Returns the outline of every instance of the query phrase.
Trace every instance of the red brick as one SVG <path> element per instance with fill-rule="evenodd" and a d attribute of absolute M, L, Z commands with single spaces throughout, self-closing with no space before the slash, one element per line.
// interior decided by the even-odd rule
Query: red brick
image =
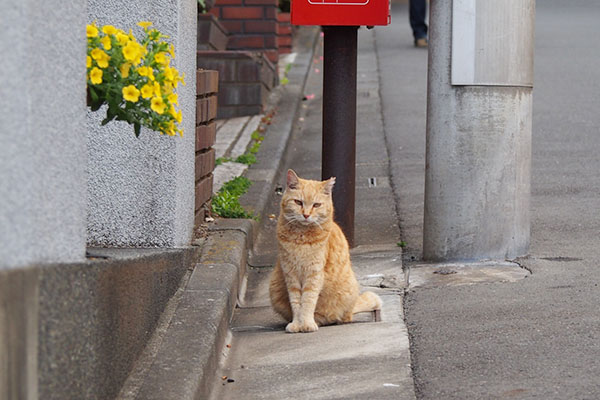
<path fill-rule="evenodd" d="M 265 45 L 263 36 L 235 36 L 230 38 L 228 46 L 229 49 L 262 49 Z"/>
<path fill-rule="evenodd" d="M 218 96 L 214 95 L 208 98 L 207 112 L 208 120 L 210 121 L 215 119 L 217 115 Z"/>
<path fill-rule="evenodd" d="M 277 20 L 280 22 L 288 22 L 288 24 L 291 20 L 290 15 L 290 13 L 287 13 L 279 12 L 277 15 Z"/>
<path fill-rule="evenodd" d="M 278 26 L 278 35 L 283 36 L 293 35 L 292 34 L 292 28 L 290 25 L 280 24 Z"/>
<path fill-rule="evenodd" d="M 213 178 L 212 174 L 196 182 L 195 189 L 195 209 L 198 210 L 211 198 L 212 194 Z"/>
<path fill-rule="evenodd" d="M 268 19 L 272 19 L 276 20 L 277 16 L 277 8 L 275 7 L 265 7 L 265 18 Z"/>
<path fill-rule="evenodd" d="M 278 45 L 279 48 L 284 47 L 291 47 L 292 43 L 292 39 L 291 36 L 279 36 L 277 41 Z"/>
<path fill-rule="evenodd" d="M 208 70 L 199 69 L 197 72 L 197 76 L 196 80 L 197 84 L 197 96 L 206 96 L 207 94 L 216 93 L 218 90 L 218 71 L 214 70 Z"/>
<path fill-rule="evenodd" d="M 213 15 L 217 18 L 220 18 L 221 16 L 220 12 L 221 8 L 219 7 L 213 7 L 207 12 Z"/>
<path fill-rule="evenodd" d="M 279 57 L 278 52 L 277 50 L 267 50 L 263 51 L 265 55 L 273 64 L 277 65 Z"/>
<path fill-rule="evenodd" d="M 235 66 L 233 63 L 229 62 L 230 60 L 223 58 L 219 59 L 217 58 L 211 57 L 212 52 L 198 52 L 197 57 L 197 64 L 198 68 L 202 68 L 208 70 L 214 70 L 218 71 L 220 81 L 231 81 L 235 79 Z"/>
<path fill-rule="evenodd" d="M 213 121 L 206 125 L 198 125 L 196 128 L 196 151 L 207 149 L 214 145 L 216 138 L 216 123 Z"/>
<path fill-rule="evenodd" d="M 231 35 L 232 34 L 243 32 L 243 21 L 233 20 L 222 20 L 221 23 L 228 31 Z"/>
<path fill-rule="evenodd" d="M 273 35 L 265 35 L 264 38 L 264 48 L 270 49 L 275 48 L 277 48 L 277 36 Z"/>
<path fill-rule="evenodd" d="M 208 151 L 200 152 L 196 152 L 195 163 L 195 177 L 196 181 L 200 180 L 208 175 L 213 172 L 215 165 L 215 149 L 209 149 Z"/>
<path fill-rule="evenodd" d="M 221 19 L 259 19 L 263 18 L 263 7 L 223 7 L 221 11 Z"/>
<path fill-rule="evenodd" d="M 278 0 L 245 0 L 245 4 L 248 5 L 261 5 L 277 7 L 278 5 Z"/>
<path fill-rule="evenodd" d="M 215 117 L 213 116 L 211 117 L 211 110 L 210 106 L 211 98 L 216 98 L 216 96 L 210 96 L 212 97 L 197 99 L 196 121 L 196 125 L 201 124 L 209 121 Z"/>
<path fill-rule="evenodd" d="M 219 0 L 215 3 L 214 7 L 218 7 L 226 5 L 243 5 L 244 1 L 242 0 Z"/>
<path fill-rule="evenodd" d="M 277 27 L 277 23 L 275 21 L 263 20 L 248 20 L 244 22 L 244 32 L 249 33 L 272 33 L 276 32 Z"/>

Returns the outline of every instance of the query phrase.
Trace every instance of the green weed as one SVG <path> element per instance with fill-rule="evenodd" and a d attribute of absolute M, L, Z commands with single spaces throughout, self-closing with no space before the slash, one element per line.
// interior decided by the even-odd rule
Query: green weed
<path fill-rule="evenodd" d="M 247 212 L 240 204 L 239 201 L 240 196 L 247 192 L 252 183 L 248 178 L 239 176 L 225 183 L 218 193 L 213 196 L 212 201 L 212 212 L 215 214 L 224 218 L 244 218 L 257 219 L 257 216 Z"/>

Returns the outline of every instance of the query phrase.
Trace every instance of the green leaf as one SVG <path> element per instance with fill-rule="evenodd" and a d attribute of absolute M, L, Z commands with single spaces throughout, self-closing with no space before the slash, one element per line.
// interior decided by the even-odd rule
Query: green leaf
<path fill-rule="evenodd" d="M 137 123 L 132 124 L 134 125 L 134 132 L 135 136 L 139 138 L 140 132 L 141 127 L 139 123 L 135 122 Z"/>

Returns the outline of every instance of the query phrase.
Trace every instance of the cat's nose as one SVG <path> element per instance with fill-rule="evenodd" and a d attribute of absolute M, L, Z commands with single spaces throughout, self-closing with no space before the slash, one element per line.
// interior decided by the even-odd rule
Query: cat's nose
<path fill-rule="evenodd" d="M 304 214 L 303 215 L 305 219 L 307 219 L 311 216 L 310 215 Z"/>

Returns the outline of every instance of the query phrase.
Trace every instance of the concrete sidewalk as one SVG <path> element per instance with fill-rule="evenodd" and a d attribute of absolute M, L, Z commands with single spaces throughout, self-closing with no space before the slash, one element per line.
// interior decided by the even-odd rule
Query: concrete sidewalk
<path fill-rule="evenodd" d="M 408 336 L 403 320 L 402 299 L 405 283 L 402 267 L 402 259 L 393 194 L 389 184 L 387 151 L 384 140 L 379 97 L 379 79 L 373 32 L 361 28 L 359 35 L 357 135 L 356 246 L 351 253 L 354 269 L 362 286 L 378 292 L 384 301 L 381 322 L 374 322 L 372 314 L 359 315 L 353 324 L 322 327 L 315 334 L 285 334 L 285 322 L 271 311 L 268 294 L 268 278 L 276 256 L 275 227 L 280 197 L 275 189 L 284 185 L 283 171 L 293 167 L 303 178 L 320 179 L 322 83 L 322 38 L 318 42 L 304 90 L 305 101 L 294 121 L 295 126 L 283 163 L 276 172 L 275 180 L 261 192 L 268 195 L 247 276 L 246 292 L 235 311 L 226 345 L 223 349 L 220 369 L 214 376 L 212 399 L 242 398 L 253 399 L 330 399 L 334 398 L 345 399 L 414 399 Z M 256 194 L 250 193 L 241 200 L 249 206 L 257 201 Z M 256 174 L 250 166 L 247 176 Z"/>

